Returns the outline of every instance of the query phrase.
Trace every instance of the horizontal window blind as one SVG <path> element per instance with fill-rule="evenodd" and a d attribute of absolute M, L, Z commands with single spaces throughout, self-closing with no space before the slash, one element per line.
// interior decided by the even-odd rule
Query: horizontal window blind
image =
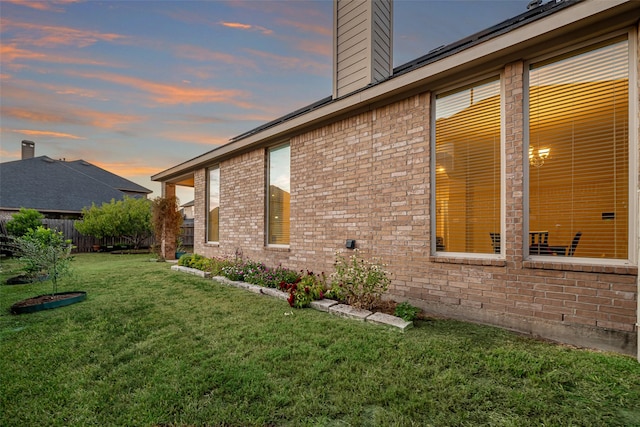
<path fill-rule="evenodd" d="M 220 197 L 220 171 L 219 167 L 209 169 L 208 180 L 209 197 L 208 204 L 207 233 L 207 242 L 219 242 L 219 219 Z"/>
<path fill-rule="evenodd" d="M 532 65 L 529 72 L 529 232 L 547 232 L 545 245 L 530 246 L 530 254 L 539 255 L 623 259 L 628 258 L 629 190 L 629 122 L 628 43 L 625 36 L 608 42 Z"/>
<path fill-rule="evenodd" d="M 500 79 L 491 79 L 453 91 L 437 95 L 435 103 L 436 175 L 436 251 L 479 253 L 493 253 L 491 234 L 500 232 L 500 168 L 501 108 Z"/>
<path fill-rule="evenodd" d="M 284 145 L 269 150 L 269 171 L 267 193 L 267 214 L 268 218 L 267 223 L 267 243 L 277 245 L 288 245 L 290 238 L 289 229 L 290 231 L 290 145 Z"/>

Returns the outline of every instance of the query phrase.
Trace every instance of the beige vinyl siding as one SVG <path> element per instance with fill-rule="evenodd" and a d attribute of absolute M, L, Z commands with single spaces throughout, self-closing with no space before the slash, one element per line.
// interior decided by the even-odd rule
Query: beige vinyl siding
<path fill-rule="evenodd" d="M 353 0 L 349 1 L 337 1 L 336 10 L 335 57 L 334 96 L 339 97 L 364 87 L 373 82 L 383 80 L 391 74 L 392 68 L 391 50 L 392 46 L 392 15 L 390 3 L 386 1 Z"/>

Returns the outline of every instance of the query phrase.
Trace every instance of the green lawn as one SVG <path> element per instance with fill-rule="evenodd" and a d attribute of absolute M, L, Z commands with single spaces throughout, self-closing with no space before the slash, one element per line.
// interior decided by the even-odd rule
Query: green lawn
<path fill-rule="evenodd" d="M 582 350 L 536 341 L 498 329 L 448 320 L 417 321 L 415 328 L 405 333 L 308 309 L 292 311 L 286 302 L 172 271 L 167 263 L 149 262 L 149 255 L 85 254 L 73 261 L 74 275 L 59 283 L 60 291 L 87 290 L 88 300 L 68 307 L 19 316 L 7 314 L 12 302 L 48 292 L 51 284 L 0 286 L 0 426 L 293 426 L 627 426 L 640 425 L 640 365 L 633 357 Z M 2 261 L 1 281 L 17 273 L 14 261 Z"/>

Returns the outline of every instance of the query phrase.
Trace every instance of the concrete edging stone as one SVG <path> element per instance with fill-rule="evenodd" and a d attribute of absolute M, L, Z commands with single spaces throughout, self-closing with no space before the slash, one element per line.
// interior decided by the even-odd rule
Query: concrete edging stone
<path fill-rule="evenodd" d="M 357 308 L 328 299 L 311 301 L 310 307 L 319 311 L 327 312 L 342 317 L 368 322 L 374 324 L 388 326 L 398 329 L 403 332 L 413 327 L 413 322 L 408 322 L 398 317 L 383 313 L 374 313 L 370 311 Z M 268 288 L 237 281 L 233 281 L 223 276 L 214 276 L 210 277 L 215 281 L 238 288 L 247 290 L 254 293 L 270 296 L 287 301 L 289 293 L 272 288 Z M 172 270 L 191 272 L 183 270 L 184 269 L 200 271 L 195 269 L 184 267 L 172 266 Z"/>

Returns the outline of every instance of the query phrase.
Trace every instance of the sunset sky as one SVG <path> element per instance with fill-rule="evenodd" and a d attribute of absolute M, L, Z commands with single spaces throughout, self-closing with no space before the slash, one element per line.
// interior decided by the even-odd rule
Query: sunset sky
<path fill-rule="evenodd" d="M 63 0 L 44 2 L 28 0 L 1 0 L 0 5 L 1 48 L 0 53 L 0 162 L 20 160 L 22 139 L 35 141 L 36 156 L 46 155 L 54 159 L 85 160 L 155 191 L 150 197 L 160 196 L 160 185 L 151 181 L 149 176 L 204 153 L 253 128 L 332 94 L 332 1 L 241 1 L 92 1 Z M 448 44 L 526 11 L 529 0 L 459 1 L 394 0 L 394 66 L 408 62 L 441 45 Z M 177 189 L 183 204 L 193 198 L 193 190 Z"/>

